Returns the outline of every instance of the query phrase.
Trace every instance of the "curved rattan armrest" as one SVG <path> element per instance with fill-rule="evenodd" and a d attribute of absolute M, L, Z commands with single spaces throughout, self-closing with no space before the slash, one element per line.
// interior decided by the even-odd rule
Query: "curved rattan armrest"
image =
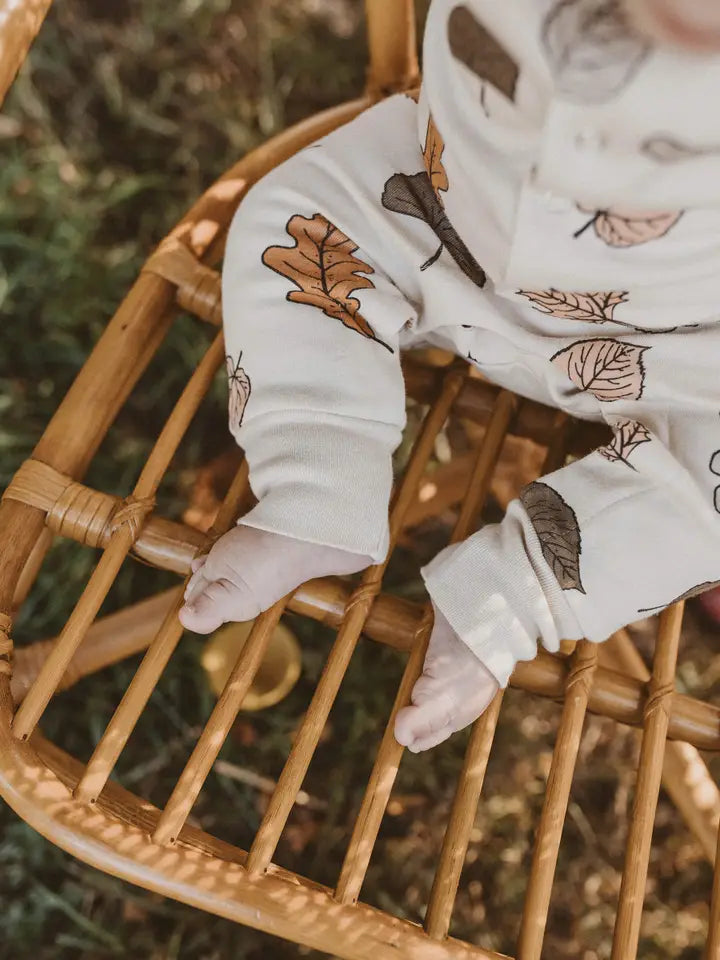
<path fill-rule="evenodd" d="M 30 47 L 41 26 L 53 0 L 0 0 L 0 105 L 26 57 Z"/>

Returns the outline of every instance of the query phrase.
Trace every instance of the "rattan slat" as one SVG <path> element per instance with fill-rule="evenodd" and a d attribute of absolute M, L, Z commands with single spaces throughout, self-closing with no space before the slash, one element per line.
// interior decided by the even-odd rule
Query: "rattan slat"
<path fill-rule="evenodd" d="M 653 671 L 644 712 L 644 728 L 635 793 L 626 848 L 626 855 L 613 940 L 612 960 L 629 960 L 636 957 L 654 821 L 662 774 L 663 758 L 674 688 L 674 680 L 684 605 L 681 601 L 661 614 Z"/>

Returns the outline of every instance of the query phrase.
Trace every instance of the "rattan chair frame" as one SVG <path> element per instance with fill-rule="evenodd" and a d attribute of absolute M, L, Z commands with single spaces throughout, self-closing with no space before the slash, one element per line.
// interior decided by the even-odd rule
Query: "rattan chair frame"
<path fill-rule="evenodd" d="M 164 810 L 160 810 L 108 778 L 179 638 L 180 587 L 101 621 L 96 615 L 122 563 L 129 554 L 186 577 L 191 560 L 232 524 L 250 500 L 246 465 L 240 469 L 208 534 L 155 515 L 153 497 L 223 358 L 222 334 L 217 332 L 157 440 L 133 491 L 124 501 L 83 485 L 82 478 L 110 425 L 164 338 L 179 307 L 217 328 L 222 320 L 218 263 L 231 216 L 248 188 L 270 169 L 389 93 L 410 88 L 418 81 L 412 0 L 367 0 L 370 66 L 365 96 L 295 126 L 246 156 L 206 192 L 146 263 L 34 450 L 14 477 L 0 504 L 0 796 L 34 829 L 87 863 L 168 897 L 348 960 L 491 958 L 498 955 L 448 936 L 453 907 L 503 697 L 499 696 L 472 731 L 422 927 L 360 902 L 359 896 L 403 752 L 392 736 L 393 721 L 421 668 L 432 621 L 430 608 L 382 593 L 383 563 L 366 570 L 357 586 L 332 578 L 307 584 L 260 616 Z M 569 656 L 540 655 L 514 672 L 512 685 L 563 705 L 534 851 L 516 956 L 524 960 L 540 958 L 565 813 L 587 712 L 640 728 L 642 741 L 612 953 L 613 960 L 631 960 L 637 949 L 655 811 L 662 775 L 711 859 L 717 824 L 677 782 L 677 771 L 701 750 L 720 750 L 720 708 L 674 692 L 674 679 L 682 619 L 682 603 L 661 614 L 652 672 L 648 674 L 624 631 L 604 650 L 582 641 Z M 187 819 L 252 680 L 274 626 L 286 608 L 334 627 L 336 640 L 253 844 L 247 853 L 189 825 Z M 333 890 L 274 865 L 271 861 L 360 634 L 407 653 L 407 663 L 335 886 Z M 450 415 L 474 421 L 485 428 L 461 491 L 453 540 L 466 536 L 478 521 L 507 436 L 527 437 L 546 448 L 545 470 L 590 450 L 605 438 L 598 426 L 581 429 L 567 418 L 473 377 L 462 361 L 438 368 L 407 357 L 404 364 L 408 393 L 429 409 L 408 464 L 397 484 L 391 508 L 391 541 L 398 542 L 436 439 Z M 80 677 L 147 646 L 145 656 L 87 766 L 42 736 L 38 724 L 51 697 Z M 60 637 L 12 656 L 11 622 L 29 592 L 51 542 L 57 535 L 102 549 L 100 560 Z M 0 25 L 1 50 L 12 50 L 0 73 L 0 97 L 9 85 L 50 3 L 39 0 L 23 0 Z M 715 870 L 706 960 L 720 960 L 720 873 Z"/>

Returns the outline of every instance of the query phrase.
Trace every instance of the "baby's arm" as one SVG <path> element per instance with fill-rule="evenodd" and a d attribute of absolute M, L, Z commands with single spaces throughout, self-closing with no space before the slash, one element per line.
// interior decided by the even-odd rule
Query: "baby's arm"
<path fill-rule="evenodd" d="M 708 324 L 697 329 L 647 337 L 635 336 L 639 380 L 616 382 L 616 392 L 630 392 L 638 398 L 602 402 L 602 409 L 615 434 L 611 444 L 529 486 L 510 507 L 502 524 L 487 526 L 463 543 L 446 549 L 422 573 L 435 605 L 456 633 L 503 687 L 517 662 L 535 657 L 538 639 L 551 651 L 557 651 L 560 638 L 601 641 L 622 626 L 657 612 L 673 601 L 720 580 L 720 391 L 714 359 L 720 349 L 720 325 Z M 481 712 L 485 704 L 479 701 L 468 712 L 466 695 L 451 684 L 444 708 L 433 720 L 435 729 L 428 731 L 426 712 L 412 706 L 399 716 L 398 735 L 402 742 L 419 750 L 440 741 Z M 419 682 L 426 698 L 432 685 L 447 685 L 448 670 L 431 666 L 431 674 Z"/>

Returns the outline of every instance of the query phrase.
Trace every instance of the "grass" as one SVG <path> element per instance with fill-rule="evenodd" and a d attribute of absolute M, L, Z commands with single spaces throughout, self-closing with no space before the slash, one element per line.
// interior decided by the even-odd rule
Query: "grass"
<path fill-rule="evenodd" d="M 187 0 L 169 6 L 154 0 L 65 0 L 55 6 L 0 116 L 0 304 L 0 486 L 4 486 L 31 449 L 145 257 L 200 192 L 241 154 L 293 121 L 358 93 L 364 77 L 364 51 L 359 3 L 349 0 Z M 1 960 L 96 960 L 124 955 L 151 960 L 290 960 L 307 951 L 150 894 L 92 870 L 53 847 L 2 806 L 0 813 Z M 535 827 L 541 806 L 560 708 L 509 692 L 456 908 L 453 932 L 488 947 L 512 953 Z M 569 811 L 547 938 L 547 956 L 577 960 L 607 959 L 638 743 L 634 733 L 594 717 L 588 723 Z M 403 663 L 392 652 L 362 641 L 305 784 L 308 793 L 327 802 L 326 812 L 296 808 L 278 852 L 278 862 L 327 883 L 336 880 L 348 832 Z M 406 756 L 365 886 L 363 899 L 411 919 L 421 920 L 467 734 L 427 757 Z M 185 637 L 116 771 L 125 786 L 162 805 L 214 701 L 199 665 L 200 640 Z M 711 870 L 669 802 L 661 799 L 640 952 L 644 960 L 700 960 Z M 90 483 L 109 492 L 127 494 L 163 421 L 208 340 L 199 323 L 182 316 L 113 427 L 91 469 Z M 279 708 L 240 718 L 223 750 L 222 759 L 272 778 L 278 774 L 329 647 L 331 633 L 297 618 L 290 619 L 303 644 L 303 677 Z M 44 732 L 81 759 L 86 759 L 136 667 L 134 659 L 84 681 L 54 701 L 43 722 Z M 64 542 L 54 546 L 14 632 L 20 644 L 58 632 L 97 559 L 92 551 Z M 161 489 L 162 513 L 179 516 L 196 467 L 227 447 L 225 387 L 218 381 Z M 205 829 L 242 846 L 247 845 L 264 810 L 265 794 L 213 773 L 192 814 Z M 691 615 L 680 678 L 687 693 L 716 697 L 719 671 L 701 624 Z M 169 575 L 129 562 L 104 608 L 105 612 L 175 583 Z M 409 593 L 420 561 L 437 549 L 445 528 L 430 525 L 411 552 L 400 553 L 390 581 Z"/>

